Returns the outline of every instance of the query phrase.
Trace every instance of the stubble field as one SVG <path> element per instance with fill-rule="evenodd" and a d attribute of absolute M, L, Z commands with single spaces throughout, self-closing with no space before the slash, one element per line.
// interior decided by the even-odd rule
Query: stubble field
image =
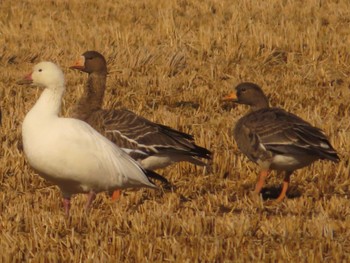
<path fill-rule="evenodd" d="M 0 4 L 0 93 L 2 116 L 0 132 L 0 262 L 236 262 L 262 261 L 311 262 L 350 262 L 350 187 L 349 170 L 350 128 L 349 116 L 350 80 L 350 2 L 345 0 L 333 1 L 310 0 L 304 1 L 223 1 L 219 0 L 85 1 L 48 1 L 44 0 L 14 1 L 2 0 Z M 105 193 L 99 195 L 88 215 L 83 209 L 86 196 L 80 195 L 73 199 L 71 218 L 65 218 L 59 190 L 39 177 L 26 163 L 21 144 L 21 124 L 25 115 L 33 105 L 42 91 L 38 88 L 19 86 L 14 84 L 38 62 L 48 60 L 58 63 L 65 72 L 67 89 L 61 114 L 68 117 L 70 110 L 81 93 L 87 76 L 67 68 L 86 50 L 97 50 L 107 58 L 109 70 L 105 108 L 125 107 L 149 119 L 195 135 L 196 143 L 213 151 L 211 169 L 207 171 L 189 164 L 178 164 L 159 171 L 175 185 L 175 191 L 154 191 L 145 189 L 125 191 L 119 201 L 113 203 Z M 258 168 L 240 153 L 232 137 L 232 128 L 239 117 L 247 111 L 247 107 L 221 103 L 220 99 L 241 81 L 257 82 L 268 95 L 272 105 L 285 108 L 324 130 L 339 153 L 341 160 L 338 164 L 318 162 L 293 174 L 289 196 L 282 204 L 263 202 L 252 202 L 250 195 L 257 178 Z M 272 173 L 265 189 L 272 191 L 282 183 L 282 178 Z"/>

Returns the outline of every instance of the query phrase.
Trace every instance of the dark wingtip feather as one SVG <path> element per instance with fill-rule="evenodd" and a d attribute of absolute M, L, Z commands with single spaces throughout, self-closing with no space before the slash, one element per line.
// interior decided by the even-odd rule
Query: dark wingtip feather
<path fill-rule="evenodd" d="M 177 137 L 182 137 L 186 139 L 191 141 L 195 139 L 194 138 L 193 135 L 176 130 L 168 126 L 160 124 L 157 123 L 156 125 L 161 129 L 163 133 L 167 134 L 172 137 L 176 136 Z"/>
<path fill-rule="evenodd" d="M 340 159 L 336 151 L 334 150 L 335 151 L 321 152 L 319 153 L 322 158 L 325 159 L 332 161 L 336 163 L 337 163 L 341 160 Z"/>
<path fill-rule="evenodd" d="M 174 139 L 178 141 L 178 143 L 185 145 L 183 142 L 184 138 L 193 144 L 193 149 L 190 150 L 191 155 L 198 157 L 207 159 L 211 159 L 212 152 L 207 149 L 203 147 L 197 145 L 193 142 L 194 140 L 194 136 L 190 134 L 175 130 L 167 126 L 158 124 L 157 125 L 162 129 L 163 133 L 164 133 L 168 135 Z"/>
<path fill-rule="evenodd" d="M 147 176 L 149 179 L 153 179 L 159 181 L 165 185 L 170 185 L 170 183 L 166 178 L 151 170 L 145 170 L 146 177 Z"/>
<path fill-rule="evenodd" d="M 212 157 L 212 152 L 205 148 L 197 145 L 195 145 L 195 148 L 193 152 L 196 156 L 197 157 L 198 157 L 210 160 Z"/>

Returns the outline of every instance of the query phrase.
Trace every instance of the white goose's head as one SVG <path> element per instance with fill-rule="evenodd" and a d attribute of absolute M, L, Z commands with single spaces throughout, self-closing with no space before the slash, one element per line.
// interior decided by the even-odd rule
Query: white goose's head
<path fill-rule="evenodd" d="M 26 76 L 21 80 L 16 83 L 19 84 L 32 84 L 37 86 L 41 86 L 46 88 L 53 87 L 64 87 L 64 75 L 60 67 L 55 64 L 51 62 L 40 62 L 34 66 L 32 73 L 31 73 Z"/>

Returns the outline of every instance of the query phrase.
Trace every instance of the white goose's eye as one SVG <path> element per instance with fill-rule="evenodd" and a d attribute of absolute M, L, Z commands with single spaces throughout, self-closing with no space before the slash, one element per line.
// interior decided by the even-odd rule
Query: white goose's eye
<path fill-rule="evenodd" d="M 40 72 L 42 72 L 42 69 L 37 70 Z"/>

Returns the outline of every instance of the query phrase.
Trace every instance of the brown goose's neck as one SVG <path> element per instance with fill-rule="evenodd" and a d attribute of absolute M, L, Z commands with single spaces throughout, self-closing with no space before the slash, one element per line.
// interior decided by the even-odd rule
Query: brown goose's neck
<path fill-rule="evenodd" d="M 262 109 L 269 108 L 269 103 L 268 99 L 265 95 L 261 97 L 254 102 L 255 103 L 251 105 L 251 111 L 256 111 Z"/>
<path fill-rule="evenodd" d="M 78 119 L 85 120 L 89 118 L 93 112 L 97 111 L 97 110 L 101 109 L 103 101 L 106 84 L 106 73 L 90 73 L 83 94 L 75 107 L 73 113 L 73 117 Z"/>
<path fill-rule="evenodd" d="M 251 107 L 251 111 L 257 111 L 261 109 L 269 108 L 269 104 L 255 104 L 257 105 L 252 105 Z"/>

